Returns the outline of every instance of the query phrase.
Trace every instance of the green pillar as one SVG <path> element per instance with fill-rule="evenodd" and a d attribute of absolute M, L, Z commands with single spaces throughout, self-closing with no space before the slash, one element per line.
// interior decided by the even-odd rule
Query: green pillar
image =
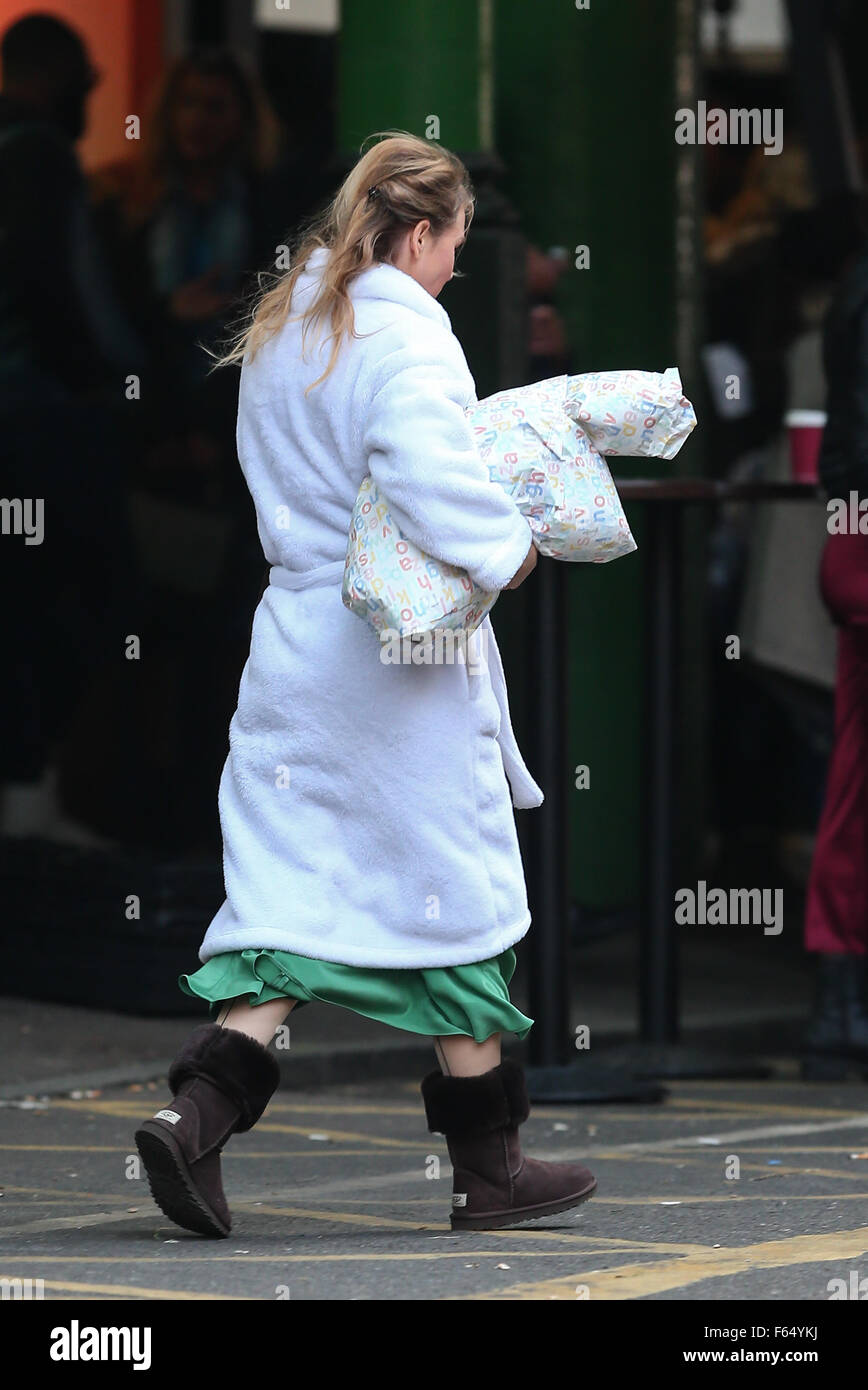
<path fill-rule="evenodd" d="M 490 47 L 492 0 L 373 0 L 353 0 L 343 6 L 340 47 L 338 140 L 342 152 L 357 150 L 363 138 L 380 129 L 397 128 L 434 139 L 453 150 L 472 151 L 488 148 L 491 140 Z M 430 118 L 439 121 L 439 133 L 431 133 Z"/>
<path fill-rule="evenodd" d="M 479 189 L 478 166 L 485 181 L 462 265 L 469 278 L 447 288 L 443 300 L 468 356 L 480 396 L 519 381 L 526 335 L 520 238 L 509 207 L 519 210 L 523 235 L 544 249 L 557 246 L 588 248 L 588 269 L 571 268 L 562 279 L 559 300 L 573 353 L 573 370 L 679 365 L 687 393 L 695 399 L 695 336 L 685 329 L 684 273 L 676 263 L 676 216 L 683 203 L 685 164 L 697 154 L 674 143 L 675 109 L 695 100 L 684 77 L 695 57 L 696 0 L 658 0 L 658 4 L 626 7 L 592 0 L 582 9 L 572 0 L 549 0 L 532 7 L 524 0 L 354 0 L 343 7 L 340 60 L 338 139 L 342 156 L 354 156 L 362 140 L 379 129 L 401 128 L 434 138 L 466 159 Z M 569 787 L 577 764 L 590 766 L 590 790 L 571 790 L 571 893 L 583 906 L 603 907 L 635 902 L 639 895 L 643 676 L 644 516 L 640 504 L 627 510 L 640 551 L 606 566 L 569 565 L 570 628 L 566 635 L 570 670 Z M 499 600 L 492 617 L 505 658 L 518 741 L 526 747 L 529 721 L 538 714 L 521 685 L 528 605 L 524 588 Z M 699 469 L 693 440 L 674 464 L 624 460 L 612 470 L 652 477 Z M 701 584 L 701 552 L 688 546 L 687 589 Z M 505 205 L 494 188 L 498 156 L 506 164 Z"/>
<path fill-rule="evenodd" d="M 675 109 L 684 102 L 684 63 L 676 100 L 676 53 L 692 50 L 693 0 L 660 0 L 654 5 L 615 6 L 593 0 L 583 9 L 569 2 L 528 7 L 524 0 L 498 0 L 495 26 L 496 144 L 509 172 L 504 190 L 521 213 L 526 236 L 543 249 L 556 244 L 568 248 L 571 266 L 560 281 L 559 306 L 567 327 L 574 371 L 634 367 L 656 370 L 679 364 L 687 390 L 694 364 L 683 359 L 688 340 L 677 324 L 676 228 L 677 184 L 684 149 L 674 143 Z M 643 511 L 638 503 L 627 510 L 639 551 L 605 566 L 569 566 L 570 768 L 572 894 L 583 906 L 603 907 L 636 902 L 639 893 L 643 673 Z M 613 471 L 626 476 L 666 476 L 684 466 L 684 456 L 674 465 L 651 460 L 613 460 Z M 590 767 L 590 789 L 575 790 L 572 769 L 583 763 Z M 587 268 L 575 268 L 578 247 L 587 247 Z"/>
<path fill-rule="evenodd" d="M 379 130 L 401 129 L 438 142 L 460 156 L 470 172 L 477 200 L 469 241 L 461 256 L 460 277 L 445 287 L 441 299 L 467 357 L 480 399 L 522 379 L 526 358 L 524 241 L 517 215 L 498 189 L 500 166 L 492 146 L 494 123 L 493 84 L 494 0 L 401 0 L 355 0 L 345 8 L 339 63 L 339 142 L 342 173 L 357 155 L 362 141 Z"/>

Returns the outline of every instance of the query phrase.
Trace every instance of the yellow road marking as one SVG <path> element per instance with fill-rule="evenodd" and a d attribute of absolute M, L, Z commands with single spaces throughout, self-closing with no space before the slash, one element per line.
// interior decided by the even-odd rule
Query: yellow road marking
<path fill-rule="evenodd" d="M 868 1180 L 868 1171 L 853 1168 L 829 1169 L 799 1165 L 751 1163 L 740 1157 L 740 1171 L 763 1173 L 769 1178 L 783 1176 L 811 1176 L 862 1182 Z M 673 1155 L 683 1154 L 683 1150 L 677 1149 L 667 1154 L 640 1152 L 635 1154 L 614 1149 L 610 1150 L 594 1149 L 591 1155 L 594 1162 L 607 1161 L 626 1161 L 648 1163 L 673 1167 Z M 708 1148 L 689 1152 L 691 1162 L 706 1158 L 710 1152 L 719 1156 L 721 1166 L 726 1157 L 722 1149 Z M 730 1185 L 739 1179 L 724 1179 Z M 586 1150 L 584 1156 L 589 1157 Z"/>
<path fill-rule="evenodd" d="M 118 1098 L 113 1100 L 56 1098 L 50 1101 L 51 1107 L 109 1116 L 137 1119 L 153 1115 L 157 1101 L 149 1099 Z M 393 1107 L 387 1103 L 375 1106 L 365 1107 L 336 1103 L 331 1105 L 295 1105 L 291 1102 L 272 1102 L 265 1113 L 294 1113 L 341 1114 L 370 1113 L 382 1116 L 411 1116 L 424 1123 L 423 1107 Z M 532 1107 L 531 1120 L 562 1121 L 565 1115 L 580 1128 L 587 1121 L 577 1114 L 578 1107 Z M 749 1104 L 744 1108 L 735 1104 L 712 1103 L 705 1117 L 711 1120 L 743 1118 L 765 1107 Z M 622 1112 L 608 1111 L 600 1119 L 601 1111 L 595 1111 L 597 1124 L 613 1122 L 636 1123 L 639 1118 L 635 1110 Z M 657 1108 L 650 1117 L 655 1121 L 662 1120 L 683 1123 L 687 1116 L 672 1102 L 672 1108 Z M 703 1115 L 698 1102 L 684 1102 L 690 1105 L 690 1120 L 701 1121 Z M 864 1112 L 822 1110 L 817 1113 L 827 1118 L 839 1115 L 846 1117 Z M 800 1116 L 811 1112 L 796 1106 L 784 1108 L 785 1112 Z M 770 1113 L 776 1108 L 769 1107 Z"/>
<path fill-rule="evenodd" d="M 280 1102 L 271 1101 L 265 1113 L 370 1114 L 385 1116 L 394 1115 L 424 1118 L 424 1109 L 421 1103 L 417 1106 L 394 1106 L 387 1103 L 366 1105 L 336 1102 L 332 1104 Z M 76 1100 L 66 1097 L 50 1098 L 49 1107 L 108 1114 L 128 1114 L 135 1116 L 152 1114 L 159 1105 L 156 1096 L 142 1098 L 137 1095 L 119 1097 L 112 1099 L 84 1098 Z"/>
<path fill-rule="evenodd" d="M 160 1257 L 150 1256 L 135 1257 L 132 1261 L 129 1257 L 15 1255 L 15 1261 L 98 1264 L 159 1264 L 164 1268 L 180 1263 L 197 1263 L 210 1265 L 216 1262 L 231 1262 L 249 1264 L 320 1263 L 324 1262 L 419 1261 L 444 1258 L 463 1259 L 501 1259 L 505 1257 L 536 1259 L 572 1259 L 578 1254 L 598 1257 L 601 1253 L 628 1254 L 644 1253 L 641 1245 L 628 1246 L 624 1251 L 601 1251 L 597 1249 L 561 1251 L 557 1250 L 499 1249 L 478 1250 L 450 1249 L 423 1251 L 374 1253 L 365 1251 L 319 1252 L 308 1254 L 282 1254 L 193 1256 L 180 1253 Z"/>
<path fill-rule="evenodd" d="M 269 1160 L 294 1158 L 323 1157 L 374 1156 L 376 1151 L 369 1148 L 332 1148 L 320 1141 L 313 1141 L 304 1149 L 294 1150 L 281 1147 L 266 1151 L 249 1151 L 243 1148 L 234 1148 L 224 1151 L 221 1157 L 223 1161 L 248 1158 Z M 109 1152 L 132 1156 L 136 1154 L 135 1143 L 125 1146 L 52 1146 L 47 1149 L 43 1145 L 0 1146 L 0 1150 L 9 1149 L 38 1152 L 52 1151 L 65 1152 Z M 418 1146 L 411 1140 L 404 1147 L 415 1150 Z M 0 1190 L 5 1185 L 0 1182 Z M 6 1186 L 5 1191 L 13 1190 Z"/>
<path fill-rule="evenodd" d="M 381 1148 L 398 1149 L 409 1149 L 430 1151 L 432 1140 L 421 1141 L 387 1138 L 347 1131 L 337 1130 L 329 1128 L 318 1131 L 327 1135 L 332 1140 L 352 1142 L 366 1142 Z M 271 1123 L 264 1121 L 257 1126 L 258 1132 L 272 1133 L 309 1134 L 309 1125 L 305 1127 Z"/>
<path fill-rule="evenodd" d="M 770 1269 L 805 1264 L 856 1259 L 868 1252 L 868 1226 L 852 1230 L 796 1237 L 746 1246 L 699 1250 L 693 1254 L 679 1258 L 608 1269 L 577 1272 L 569 1277 L 514 1285 L 502 1290 L 470 1295 L 457 1295 L 456 1299 L 576 1299 L 576 1285 L 587 1285 L 591 1298 L 618 1300 L 636 1299 L 697 1283 L 707 1279 L 740 1273 L 755 1269 Z"/>
<path fill-rule="evenodd" d="M 430 1149 L 431 1141 L 397 1139 L 331 1128 L 322 1130 L 331 1140 L 370 1144 L 379 1148 Z M 94 1109 L 95 1113 L 128 1118 L 139 1118 L 153 1113 L 152 1107 L 132 1106 L 125 1103 L 101 1102 Z M 257 1133 L 278 1133 L 308 1135 L 311 1126 L 289 1125 L 271 1122 L 264 1118 L 257 1126 Z M 61 1101 L 61 1108 L 69 1108 L 87 1103 Z"/>
<path fill-rule="evenodd" d="M 83 1152 L 87 1153 L 108 1152 L 115 1153 L 128 1151 L 122 1146 L 70 1145 L 17 1144 L 0 1144 L 0 1150 L 4 1151 L 39 1152 Z"/>
<path fill-rule="evenodd" d="M 816 1119 L 855 1118 L 865 1114 L 864 1108 L 840 1108 L 804 1105 L 799 1100 L 789 1104 L 774 1104 L 767 1101 L 716 1100 L 704 1095 L 696 1096 L 670 1095 L 661 1107 L 638 1115 L 636 1109 L 596 1111 L 599 1123 L 616 1122 L 629 1123 L 641 1118 L 656 1120 L 683 1120 L 687 1111 L 691 1119 L 712 1118 L 734 1118 L 754 1114 Z M 367 1104 L 335 1100 L 335 1102 L 271 1101 L 266 1114 L 274 1113 L 400 1116 L 424 1119 L 423 1105 L 403 1105 L 385 1100 L 381 1103 Z M 48 1104 L 52 1107 L 119 1116 L 137 1117 L 153 1113 L 156 1097 L 140 1097 L 136 1094 L 108 1099 L 82 1097 L 76 1100 L 66 1097 L 52 1098 Z M 581 1128 L 587 1107 L 538 1105 L 531 1108 L 531 1120 L 558 1121 L 567 1116 Z"/>
<path fill-rule="evenodd" d="M 764 1102 L 744 1102 L 736 1103 L 721 1101 L 715 1101 L 706 1097 L 693 1098 L 675 1096 L 668 1103 L 681 1109 L 691 1109 L 703 1108 L 711 1112 L 734 1110 L 744 1113 L 775 1114 L 785 1116 L 795 1116 L 800 1119 L 813 1117 L 822 1119 L 839 1118 L 855 1118 L 865 1114 L 864 1107 L 853 1109 L 841 1109 L 825 1107 L 810 1107 L 796 1103 L 789 1105 Z"/>
<path fill-rule="evenodd" d="M 608 1197 L 598 1192 L 594 1198 L 595 1207 L 601 1204 L 619 1206 L 638 1206 L 670 1204 L 676 1202 L 681 1205 L 710 1203 L 786 1201 L 791 1204 L 799 1202 L 820 1202 L 868 1201 L 868 1192 L 845 1192 L 810 1194 L 799 1194 L 787 1193 L 784 1198 L 780 1193 L 757 1193 L 743 1194 L 736 1192 L 726 1194 L 681 1196 L 675 1198 L 671 1194 L 646 1197 Z"/>
<path fill-rule="evenodd" d="M 581 1152 L 596 1159 L 643 1160 L 658 1162 L 671 1162 L 674 1154 L 680 1161 L 691 1162 L 704 1158 L 719 1146 L 699 1146 L 692 1151 L 675 1144 L 657 1148 L 654 1154 L 617 1147 L 601 1148 L 586 1144 Z M 327 1155 L 334 1156 L 350 1156 L 371 1155 L 368 1148 L 332 1150 L 327 1148 L 290 1150 L 280 1148 L 264 1151 L 255 1151 L 237 1147 L 224 1150 L 222 1159 L 268 1159 Z M 756 1141 L 739 1141 L 742 1153 L 768 1152 L 772 1147 L 776 1156 L 808 1154 L 850 1154 L 854 1151 L 855 1140 L 849 1144 L 835 1145 L 761 1144 Z M 134 1150 L 135 1145 L 19 1144 L 0 1144 L 0 1152 L 117 1153 L 128 1155 Z M 575 1135 L 575 1140 L 586 1139 L 586 1135 Z M 750 1148 L 748 1143 L 757 1143 L 757 1148 Z M 440 1136 L 432 1136 L 432 1143 Z M 860 1161 L 868 1163 L 868 1158 Z"/>
<path fill-rule="evenodd" d="M 92 1293 L 96 1295 L 111 1294 L 119 1298 L 130 1298 L 163 1299 L 189 1301 L 217 1300 L 222 1301 L 252 1301 L 243 1295 L 197 1292 L 149 1288 L 131 1285 L 118 1285 L 46 1280 L 43 1288 L 72 1293 Z M 14 1276 L 5 1275 L 0 1278 L 10 1278 Z"/>
<path fill-rule="evenodd" d="M 74 1188 L 67 1189 L 47 1187 L 34 1187 L 4 1184 L 3 1189 L 6 1193 L 29 1194 L 42 1197 L 55 1197 L 59 1199 L 74 1200 L 95 1200 L 111 1204 L 130 1204 L 133 1194 L 120 1196 L 115 1193 L 109 1194 L 86 1191 L 82 1192 Z"/>

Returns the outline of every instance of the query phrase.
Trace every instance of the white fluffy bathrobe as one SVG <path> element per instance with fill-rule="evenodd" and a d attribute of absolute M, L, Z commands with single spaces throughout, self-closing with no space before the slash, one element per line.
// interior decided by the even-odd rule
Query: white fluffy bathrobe
<path fill-rule="evenodd" d="M 359 339 L 345 339 L 332 374 L 305 399 L 304 390 L 322 372 L 330 346 L 308 335 L 306 362 L 301 359 L 300 322 L 288 322 L 241 371 L 237 443 L 272 578 L 254 615 L 250 655 L 243 672 L 219 792 L 226 898 L 206 933 L 199 959 L 240 948 L 278 948 L 332 962 L 368 967 L 443 967 L 487 959 L 519 941 L 531 923 L 512 807 L 537 807 L 544 798 L 521 758 L 510 724 L 502 667 L 490 622 L 486 618 L 487 664 L 384 664 L 376 632 L 341 604 L 341 585 L 350 516 L 361 480 L 370 472 L 404 535 L 434 557 L 461 567 L 486 589 L 503 588 L 521 566 L 532 540 L 528 524 L 486 472 L 463 412 L 476 399 L 474 382 L 446 311 L 415 279 L 381 262 L 361 274 L 350 287 Z M 329 252 L 318 249 L 297 284 L 292 310 L 303 307 Z"/>

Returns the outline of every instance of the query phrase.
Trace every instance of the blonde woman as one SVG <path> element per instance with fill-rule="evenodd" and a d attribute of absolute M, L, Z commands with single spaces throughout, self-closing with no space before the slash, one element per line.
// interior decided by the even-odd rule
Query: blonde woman
<path fill-rule="evenodd" d="M 591 1195 L 597 1183 L 587 1168 L 524 1158 L 517 1133 L 529 1110 L 523 1071 L 500 1051 L 503 1030 L 525 1037 L 533 1023 L 508 1000 L 516 946 L 531 924 L 512 808 L 538 806 L 543 798 L 514 741 L 498 648 L 486 619 L 479 662 L 385 664 L 376 633 L 341 605 L 341 584 L 350 515 L 360 482 L 370 472 L 404 535 L 437 559 L 459 566 L 487 590 L 518 587 L 537 562 L 529 527 L 505 494 L 490 482 L 464 414 L 476 393 L 466 360 L 437 297 L 450 278 L 473 217 L 474 194 L 461 160 L 437 144 L 400 132 L 385 132 L 360 158 L 327 210 L 300 241 L 292 269 L 261 297 L 227 360 L 242 360 L 238 423 L 239 452 L 271 577 L 256 613 L 219 793 L 227 894 L 199 949 L 203 968 L 181 979 L 181 987 L 210 1001 L 216 1021 L 196 1029 L 169 1072 L 172 1100 L 135 1134 L 156 1202 L 179 1226 L 219 1237 L 231 1229 L 218 1158 L 229 1135 L 255 1125 L 277 1085 L 280 1071 L 269 1043 L 290 1012 L 318 999 L 432 1038 L 439 1066 L 420 1083 L 428 1128 L 445 1136 L 453 1168 L 453 1228 L 492 1229 L 574 1207 Z"/>

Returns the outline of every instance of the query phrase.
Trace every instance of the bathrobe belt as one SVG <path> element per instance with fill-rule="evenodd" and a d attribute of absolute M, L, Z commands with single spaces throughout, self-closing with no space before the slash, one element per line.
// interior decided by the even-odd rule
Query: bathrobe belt
<path fill-rule="evenodd" d="M 501 724 L 498 741 L 513 796 L 513 804 L 518 808 L 536 807 L 544 800 L 542 791 L 532 777 L 524 762 L 516 741 L 510 720 L 505 677 L 490 618 L 486 616 L 481 627 L 489 635 L 484 647 L 491 684 L 500 712 Z M 303 571 L 291 571 L 282 566 L 276 565 L 270 568 L 269 578 L 272 585 L 289 590 L 300 590 L 342 582 L 346 561 L 342 559 Z"/>

